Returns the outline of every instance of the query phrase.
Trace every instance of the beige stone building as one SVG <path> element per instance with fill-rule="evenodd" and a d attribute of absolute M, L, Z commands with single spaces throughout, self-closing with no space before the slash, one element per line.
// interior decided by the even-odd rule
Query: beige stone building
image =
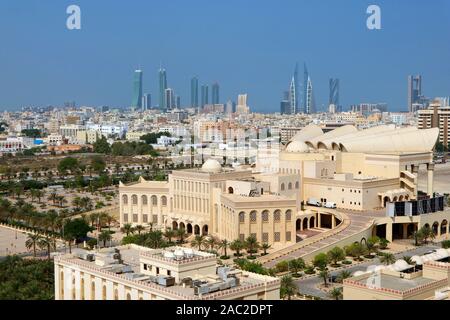
<path fill-rule="evenodd" d="M 120 186 L 120 223 L 149 224 L 162 228 L 184 228 L 188 234 L 211 234 L 223 239 L 242 239 L 254 234 L 259 242 L 272 244 L 277 249 L 293 246 L 310 230 L 320 233 L 339 228 L 343 228 L 351 223 L 340 224 L 356 215 L 373 218 L 364 220 L 371 225 L 344 238 L 339 244 L 376 234 L 391 240 L 410 237 L 415 230 L 427 224 L 448 234 L 448 214 L 439 206 L 424 213 L 416 210 L 412 216 L 403 216 L 398 212 L 391 213 L 393 205 L 400 203 L 417 206 L 419 200 L 437 201 L 433 191 L 434 167 L 432 151 L 439 134 L 438 128 L 422 130 L 413 127 L 398 129 L 391 125 L 359 130 L 352 126 L 342 126 L 326 133 L 314 125 L 309 125 L 295 135 L 287 145 L 271 152 L 266 145 L 258 154 L 255 167 L 222 167 L 216 160 L 208 159 L 201 168 L 173 171 L 169 176 L 168 182 L 151 182 L 141 179 L 138 183 Z M 428 190 L 419 190 L 417 181 L 420 165 L 428 169 Z"/>

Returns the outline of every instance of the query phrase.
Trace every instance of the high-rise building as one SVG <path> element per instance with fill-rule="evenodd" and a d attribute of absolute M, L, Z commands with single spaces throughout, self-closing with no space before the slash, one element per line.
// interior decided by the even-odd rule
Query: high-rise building
<path fill-rule="evenodd" d="M 164 110 L 162 109 L 167 109 L 167 107 L 165 104 L 166 99 L 165 94 L 165 92 L 167 88 L 167 79 L 166 70 L 161 68 L 159 70 L 159 109 Z"/>
<path fill-rule="evenodd" d="M 289 89 L 289 96 L 288 98 L 290 106 L 290 114 L 295 114 L 299 112 L 298 103 L 298 92 L 299 94 L 298 87 L 298 64 L 296 64 L 295 67 L 293 77 L 292 77 Z"/>
<path fill-rule="evenodd" d="M 208 85 L 202 85 L 201 88 L 201 107 L 202 107 L 207 104 L 209 104 L 209 89 Z"/>
<path fill-rule="evenodd" d="M 420 129 L 439 128 L 439 141 L 445 146 L 449 146 L 450 142 L 450 106 L 442 106 L 440 101 L 435 101 L 426 109 L 418 111 L 418 128 Z"/>
<path fill-rule="evenodd" d="M 179 109 L 181 108 L 181 98 L 178 94 L 176 97 L 176 108 Z"/>
<path fill-rule="evenodd" d="M 199 106 L 198 91 L 198 83 L 199 85 L 198 79 L 197 77 L 193 77 L 191 80 L 191 107 L 196 108 Z"/>
<path fill-rule="evenodd" d="M 312 82 L 310 77 L 307 71 L 305 65 L 305 76 L 306 76 L 304 85 L 305 89 L 304 104 L 304 113 L 308 114 L 312 114 L 316 112 L 315 107 L 314 99 Z"/>
<path fill-rule="evenodd" d="M 339 79 L 330 78 L 329 83 L 329 106 L 334 104 L 334 111 L 337 112 L 341 111 L 339 107 L 339 95 L 340 83 Z"/>
<path fill-rule="evenodd" d="M 141 109 L 142 107 L 142 80 L 143 72 L 140 70 L 135 70 L 134 74 L 133 83 L 133 94 L 131 107 L 134 109 Z"/>
<path fill-rule="evenodd" d="M 291 105 L 289 97 L 290 97 L 290 92 L 285 90 L 283 98 L 280 104 L 280 113 L 283 114 L 291 114 Z"/>
<path fill-rule="evenodd" d="M 151 94 L 147 94 L 147 93 L 143 95 L 142 100 L 142 110 L 149 110 L 151 107 Z"/>
<path fill-rule="evenodd" d="M 422 79 L 421 75 L 414 76 L 410 75 L 409 77 L 408 75 L 408 108 L 409 112 L 413 112 L 415 111 L 413 108 L 413 104 L 420 104 L 421 99 L 423 98 L 422 93 Z"/>
<path fill-rule="evenodd" d="M 235 103 L 230 100 L 229 99 L 226 105 L 226 108 L 225 109 L 227 114 L 231 114 L 235 112 Z"/>
<path fill-rule="evenodd" d="M 242 94 L 238 95 L 238 103 L 236 107 L 236 113 L 239 114 L 246 114 L 250 113 L 250 109 L 248 105 L 247 104 L 247 94 Z"/>
<path fill-rule="evenodd" d="M 212 104 L 219 104 L 219 85 L 216 81 L 213 85 L 212 83 Z"/>
<path fill-rule="evenodd" d="M 175 100 L 174 93 L 173 89 L 169 88 L 168 87 L 165 91 L 165 102 L 164 100 L 165 109 L 167 109 L 169 110 L 174 108 L 175 106 Z"/>

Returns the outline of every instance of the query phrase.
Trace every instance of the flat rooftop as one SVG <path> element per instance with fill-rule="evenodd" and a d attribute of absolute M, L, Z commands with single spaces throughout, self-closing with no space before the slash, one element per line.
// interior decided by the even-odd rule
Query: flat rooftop
<path fill-rule="evenodd" d="M 158 291 L 164 294 L 169 295 L 176 299 L 217 299 L 226 298 L 227 295 L 253 289 L 260 287 L 261 291 L 265 291 L 265 286 L 279 286 L 279 280 L 276 278 L 251 273 L 239 270 L 235 270 L 239 275 L 239 285 L 231 288 L 201 295 L 196 295 L 193 287 L 177 284 L 168 287 L 157 284 L 145 279 L 146 280 L 133 279 L 132 276 L 142 275 L 143 278 L 147 276 L 140 273 L 140 255 L 151 257 L 151 255 L 161 257 L 161 249 L 153 249 L 132 245 L 121 246 L 116 248 L 120 250 L 121 257 L 123 261 L 123 265 L 131 267 L 132 272 L 117 274 L 111 271 L 111 265 L 101 266 L 97 265 L 94 261 L 88 261 L 76 256 L 77 253 L 83 253 L 96 254 L 96 251 L 88 251 L 81 249 L 73 249 L 71 254 L 63 255 L 55 257 L 55 263 L 59 263 L 84 269 L 88 272 L 96 272 L 101 274 L 106 278 L 122 283 L 125 281 L 132 282 L 135 286 L 145 287 L 150 291 Z M 213 284 L 211 277 L 217 276 L 210 274 L 199 274 L 195 279 L 208 281 Z"/>
<path fill-rule="evenodd" d="M 356 281 L 354 281 L 362 285 L 378 287 L 383 288 L 400 291 L 402 292 L 422 286 L 436 281 L 437 280 L 422 277 L 418 277 L 413 279 L 403 279 L 399 277 L 394 276 L 381 273 L 381 274 L 377 275 L 373 283 L 369 278 L 373 275 L 367 274 L 367 276 Z"/>

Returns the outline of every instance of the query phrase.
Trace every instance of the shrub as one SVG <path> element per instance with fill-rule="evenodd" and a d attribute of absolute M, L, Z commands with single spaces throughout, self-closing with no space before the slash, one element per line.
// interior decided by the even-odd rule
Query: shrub
<path fill-rule="evenodd" d="M 443 240 L 441 246 L 442 244 L 442 248 L 446 249 L 450 248 L 450 240 Z"/>
<path fill-rule="evenodd" d="M 289 267 L 289 265 L 288 261 L 284 260 L 285 261 L 282 261 L 276 264 L 275 268 L 278 273 L 284 272 L 288 271 Z"/>

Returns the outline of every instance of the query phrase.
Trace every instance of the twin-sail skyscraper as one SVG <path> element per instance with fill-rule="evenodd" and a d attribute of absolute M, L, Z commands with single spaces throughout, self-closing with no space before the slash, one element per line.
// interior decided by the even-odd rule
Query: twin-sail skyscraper
<path fill-rule="evenodd" d="M 284 99 L 281 103 L 281 114 L 295 114 L 300 113 L 311 114 L 316 112 L 313 91 L 312 81 L 307 69 L 306 64 L 304 66 L 304 77 L 302 86 L 303 92 L 301 98 L 301 107 L 299 102 L 300 100 L 300 96 L 298 70 L 298 64 L 296 64 L 295 67 L 293 76 L 292 76 L 288 91 L 284 95 Z"/>

